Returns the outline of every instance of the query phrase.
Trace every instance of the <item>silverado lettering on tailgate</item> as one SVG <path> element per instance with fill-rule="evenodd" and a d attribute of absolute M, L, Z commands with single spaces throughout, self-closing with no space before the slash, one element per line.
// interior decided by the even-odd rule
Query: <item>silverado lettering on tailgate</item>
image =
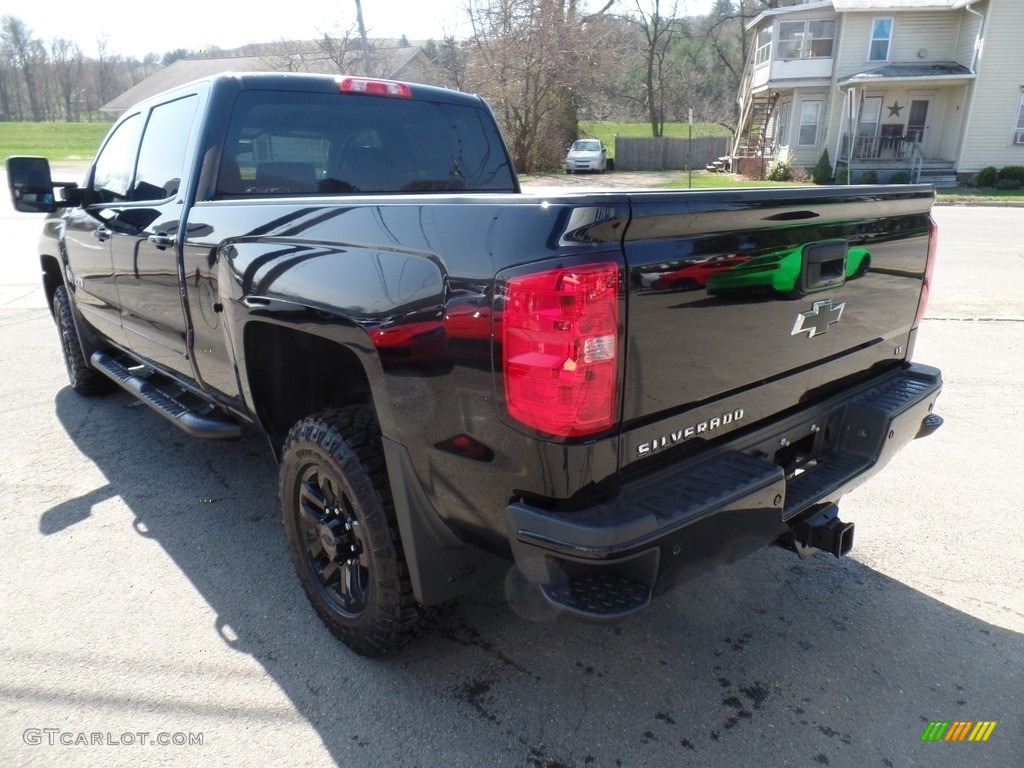
<path fill-rule="evenodd" d="M 656 451 L 713 431 L 738 421 L 744 417 L 745 413 L 743 408 L 738 408 L 734 410 L 707 420 L 672 432 L 666 435 L 659 436 L 650 441 L 642 443 L 637 446 L 637 456 L 643 456 L 648 455 Z"/>

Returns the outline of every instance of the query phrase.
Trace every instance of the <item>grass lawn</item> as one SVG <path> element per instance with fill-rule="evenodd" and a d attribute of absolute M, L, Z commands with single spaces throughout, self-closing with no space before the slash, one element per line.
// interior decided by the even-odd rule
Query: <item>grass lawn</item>
<path fill-rule="evenodd" d="M 992 188 L 976 188 L 960 187 L 953 190 L 938 190 L 937 201 L 945 203 L 960 203 L 964 204 L 977 203 L 1024 203 L 1024 189 L 1018 190 L 999 190 Z"/>
<path fill-rule="evenodd" d="M 652 136 L 650 123 L 627 123 L 607 121 L 595 122 L 580 121 L 579 126 L 580 137 L 600 139 L 609 150 L 609 156 L 614 156 L 615 144 L 615 136 L 646 138 Z M 697 138 L 711 136 L 732 136 L 731 130 L 723 126 L 715 123 L 694 123 L 692 137 Z M 689 138 L 689 126 L 685 123 L 665 123 L 663 136 L 675 138 Z"/>
<path fill-rule="evenodd" d="M 34 122 L 0 122 L 0 158 L 17 155 L 44 156 L 51 161 L 72 160 L 90 160 L 96 153 L 100 143 L 110 127 L 111 123 L 101 122 L 92 123 Z"/>
<path fill-rule="evenodd" d="M 937 201 L 943 203 L 963 204 L 980 203 L 1017 203 L 1024 204 L 1024 190 L 1014 190 L 976 189 L 961 187 L 953 190 L 937 190 Z M 801 186 L 812 185 L 811 181 L 795 182 L 776 182 L 764 180 L 750 180 L 740 176 L 729 174 L 710 173 L 706 171 L 693 171 L 692 186 L 695 189 L 742 187 Z M 685 171 L 679 171 L 680 178 L 661 186 L 671 189 L 686 189 L 688 185 Z"/>
<path fill-rule="evenodd" d="M 703 170 L 699 171 L 695 170 L 692 175 L 692 189 L 701 189 L 750 187 L 805 186 L 811 182 L 778 182 L 763 180 L 750 180 L 737 175 L 724 173 L 712 173 Z M 664 185 L 667 189 L 684 189 L 689 188 L 689 181 L 685 171 L 679 171 L 680 178 Z"/>

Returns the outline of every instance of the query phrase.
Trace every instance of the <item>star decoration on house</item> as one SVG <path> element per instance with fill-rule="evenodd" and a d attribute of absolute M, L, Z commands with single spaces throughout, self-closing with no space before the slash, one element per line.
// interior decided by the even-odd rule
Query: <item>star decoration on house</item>
<path fill-rule="evenodd" d="M 894 103 L 888 107 L 888 116 L 893 117 L 900 118 L 900 114 L 904 106 L 899 105 L 898 101 L 894 101 Z"/>

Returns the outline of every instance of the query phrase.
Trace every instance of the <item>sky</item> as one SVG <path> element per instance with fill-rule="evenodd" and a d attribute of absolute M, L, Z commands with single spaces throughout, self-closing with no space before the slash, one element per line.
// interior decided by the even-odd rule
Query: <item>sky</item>
<path fill-rule="evenodd" d="M 108 53 L 141 59 L 149 52 L 161 54 L 181 48 L 199 51 L 214 45 L 227 50 L 247 43 L 319 37 L 322 32 L 342 34 L 356 23 L 355 0 L 287 0 L 280 5 L 232 0 L 174 0 L 170 2 L 135 0 L 57 0 L 29 2 L 25 0 L 0 0 L 0 15 L 14 15 L 26 23 L 36 37 L 48 41 L 57 36 L 77 43 L 87 56 L 97 56 L 97 40 L 105 35 Z M 461 38 L 468 35 L 464 0 L 360 0 L 369 37 L 399 38 L 404 34 L 410 40 L 440 39 L 449 33 Z M 713 0 L 678 0 L 680 8 L 693 15 L 707 13 Z M 617 8 L 635 7 L 636 0 L 619 0 Z M 597 8 L 601 0 L 589 0 L 591 8 Z M 672 1 L 661 0 L 663 8 Z M 639 0 L 647 6 L 652 0 Z"/>

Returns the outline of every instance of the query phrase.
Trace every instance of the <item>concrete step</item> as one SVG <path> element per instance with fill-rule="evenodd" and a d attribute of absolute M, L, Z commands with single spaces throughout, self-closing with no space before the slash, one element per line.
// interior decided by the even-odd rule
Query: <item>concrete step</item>
<path fill-rule="evenodd" d="M 958 186 L 957 178 L 955 174 L 945 173 L 929 173 L 923 170 L 919 178 L 920 183 L 931 184 L 940 189 L 945 189 L 954 188 Z"/>

